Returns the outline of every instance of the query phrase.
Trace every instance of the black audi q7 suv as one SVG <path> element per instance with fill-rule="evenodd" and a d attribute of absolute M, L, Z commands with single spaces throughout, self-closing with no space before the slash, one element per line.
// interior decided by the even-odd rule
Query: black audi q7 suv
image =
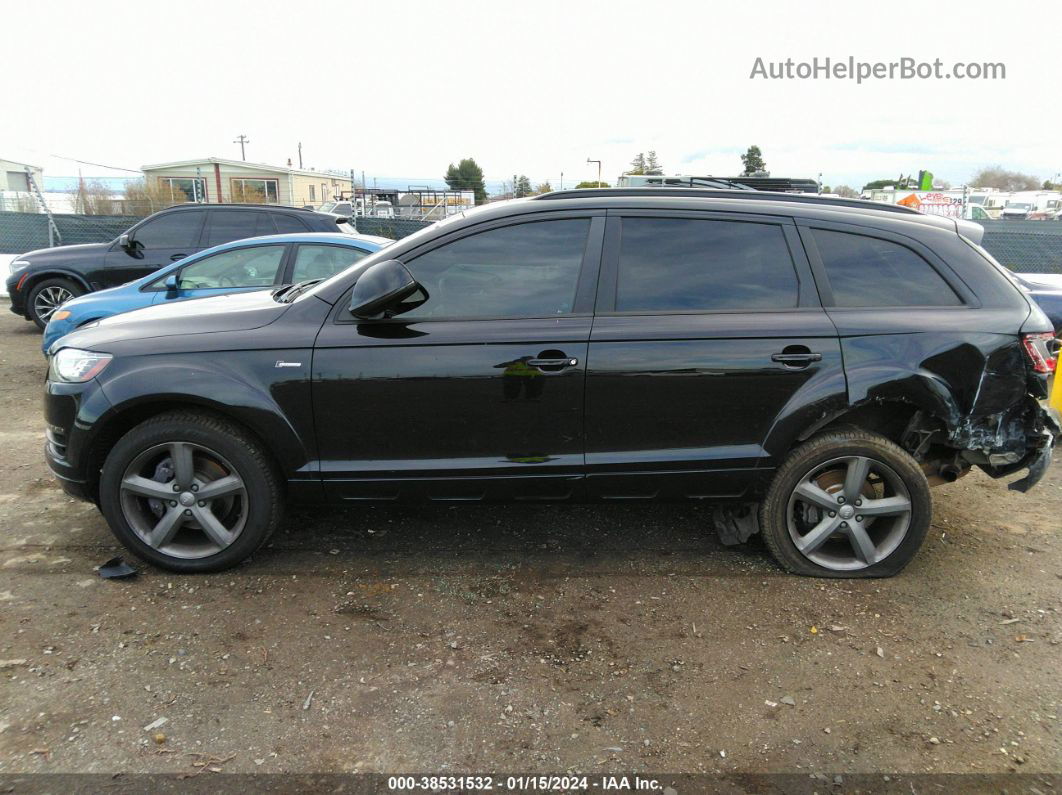
<path fill-rule="evenodd" d="M 11 299 L 10 310 L 44 329 L 52 314 L 66 301 L 88 292 L 117 286 L 140 278 L 198 251 L 238 239 L 291 232 L 354 232 L 347 218 L 331 214 L 306 211 L 294 208 L 256 204 L 217 204 L 189 203 L 164 209 L 140 221 L 112 242 L 61 246 L 28 252 L 13 259 L 6 286 Z"/>
<path fill-rule="evenodd" d="M 277 526 L 287 501 L 499 500 L 544 501 L 710 500 L 713 525 L 728 543 L 759 533 L 783 568 L 807 575 L 864 577 L 894 575 L 914 556 L 931 522 L 929 485 L 957 479 L 976 465 L 995 478 L 1028 471 L 1011 486 L 1024 491 L 1043 477 L 1059 427 L 1057 415 L 1042 407 L 1057 350 L 1048 320 L 978 244 L 980 226 L 863 202 L 749 192 L 661 188 L 567 191 L 491 205 L 425 228 L 325 281 L 135 311 L 82 329 L 54 343 L 46 386 L 47 460 L 69 494 L 96 502 L 116 536 L 134 553 L 161 567 L 187 572 L 224 569 L 250 556 Z"/>

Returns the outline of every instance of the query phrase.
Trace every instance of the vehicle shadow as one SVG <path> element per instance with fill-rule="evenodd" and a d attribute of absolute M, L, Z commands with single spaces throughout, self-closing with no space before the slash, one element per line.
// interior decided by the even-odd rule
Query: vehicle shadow
<path fill-rule="evenodd" d="M 403 577 L 415 574 L 466 573 L 526 567 L 550 570 L 561 576 L 705 574 L 764 574 L 778 571 L 758 538 L 737 546 L 723 546 L 712 525 L 710 506 L 697 504 L 579 505 L 427 505 L 363 506 L 353 510 L 297 507 L 249 566 L 288 573 L 325 574 L 361 566 Z"/>

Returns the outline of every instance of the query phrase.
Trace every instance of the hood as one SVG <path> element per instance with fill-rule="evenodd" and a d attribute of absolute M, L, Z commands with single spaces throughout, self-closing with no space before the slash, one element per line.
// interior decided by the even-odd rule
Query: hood
<path fill-rule="evenodd" d="M 271 290 L 262 290 L 161 304 L 109 317 L 81 328 L 61 338 L 62 347 L 74 347 L 106 352 L 109 345 L 140 339 L 194 335 L 220 332 L 250 330 L 268 325 L 280 317 L 291 306 L 273 301 Z M 53 345 L 48 354 L 54 353 L 59 348 Z"/>
<path fill-rule="evenodd" d="M 79 260 L 90 257 L 95 259 L 106 253 L 113 241 L 103 243 L 95 243 L 60 246 L 35 250 L 19 255 L 16 259 L 28 259 L 33 265 L 56 262 L 68 262 L 72 259 Z"/>

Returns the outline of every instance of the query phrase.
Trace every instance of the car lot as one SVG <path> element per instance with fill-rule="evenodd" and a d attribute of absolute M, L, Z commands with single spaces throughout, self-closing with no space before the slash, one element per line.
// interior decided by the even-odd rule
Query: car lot
<path fill-rule="evenodd" d="M 1062 646 L 1062 467 L 1054 466 L 1038 489 L 1023 497 L 979 473 L 933 491 L 937 509 L 926 546 L 902 575 L 886 581 L 821 581 L 784 575 L 758 543 L 727 549 L 705 530 L 707 509 L 699 506 L 370 507 L 359 513 L 301 507 L 250 564 L 216 576 L 182 577 L 144 567 L 135 580 L 101 581 L 92 568 L 121 551 L 94 507 L 65 498 L 45 469 L 40 409 L 44 364 L 35 327 L 2 311 L 4 455 L 0 460 L 0 524 L 5 530 L 0 563 L 1 772 L 199 772 L 203 763 L 227 772 L 420 771 L 561 771 L 952 772 L 1057 772 L 1062 761 L 1058 675 Z"/>

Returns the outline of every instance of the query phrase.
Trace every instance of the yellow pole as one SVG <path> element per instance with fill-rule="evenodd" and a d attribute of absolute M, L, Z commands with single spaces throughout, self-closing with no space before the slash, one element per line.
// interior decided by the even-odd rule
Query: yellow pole
<path fill-rule="evenodd" d="M 1049 405 L 1062 413 L 1062 379 L 1057 371 L 1056 365 L 1056 372 L 1053 378 L 1053 384 L 1051 390 L 1049 401 Z"/>

